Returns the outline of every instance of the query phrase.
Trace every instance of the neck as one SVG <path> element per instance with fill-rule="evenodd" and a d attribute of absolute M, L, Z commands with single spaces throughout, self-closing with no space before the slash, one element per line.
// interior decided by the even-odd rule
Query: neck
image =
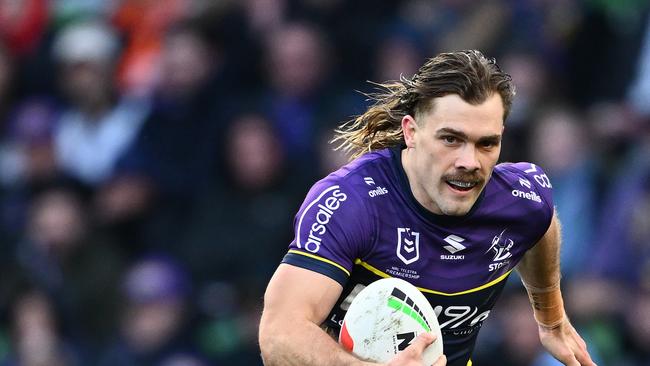
<path fill-rule="evenodd" d="M 91 120 L 97 120 L 104 116 L 110 109 L 111 105 L 109 100 L 98 100 L 98 101 L 81 106 L 79 108 L 86 117 Z"/>

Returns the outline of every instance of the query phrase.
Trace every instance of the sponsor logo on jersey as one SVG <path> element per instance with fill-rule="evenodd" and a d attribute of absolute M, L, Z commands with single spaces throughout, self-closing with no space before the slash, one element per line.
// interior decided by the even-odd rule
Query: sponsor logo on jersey
<path fill-rule="evenodd" d="M 521 190 L 515 189 L 512 190 L 512 195 L 515 197 L 527 199 L 533 201 L 540 203 L 542 202 L 541 198 L 535 191 L 525 192 Z"/>
<path fill-rule="evenodd" d="M 368 185 L 375 185 L 374 179 L 371 177 L 364 177 L 364 182 Z"/>
<path fill-rule="evenodd" d="M 463 250 L 467 248 L 462 244 L 461 243 L 466 240 L 465 239 L 456 235 L 450 235 L 448 236 L 443 240 L 449 244 L 449 245 L 444 246 L 443 248 L 453 254 Z"/>
<path fill-rule="evenodd" d="M 420 278 L 420 274 L 415 270 L 408 268 L 404 268 L 395 266 L 391 266 L 391 267 L 384 270 L 386 273 L 396 277 L 399 277 L 407 279 L 418 279 Z"/>
<path fill-rule="evenodd" d="M 442 247 L 447 250 L 451 255 L 442 254 L 439 259 L 446 260 L 463 260 L 465 255 L 461 255 L 455 254 L 467 248 L 461 243 L 467 239 L 452 234 L 443 239 L 448 245 Z"/>
<path fill-rule="evenodd" d="M 397 246 L 396 253 L 399 259 L 403 261 L 407 265 L 416 261 L 419 259 L 419 233 L 413 231 L 409 228 L 397 228 L 398 237 L 397 242 Z"/>
<path fill-rule="evenodd" d="M 375 189 L 368 191 L 368 193 L 370 197 L 374 197 L 387 194 L 388 192 L 387 188 L 381 187 L 380 186 Z"/>
<path fill-rule="evenodd" d="M 512 257 L 512 253 L 510 251 L 514 245 L 513 240 L 503 236 L 507 229 L 504 229 L 500 234 L 495 236 L 492 241 L 492 245 L 490 247 L 485 253 L 492 252 L 493 256 L 492 262 L 494 263 L 489 264 L 488 268 L 490 272 L 497 270 L 509 264 L 510 262 L 508 259 Z"/>
<path fill-rule="evenodd" d="M 335 213 L 341 206 L 343 202 L 347 200 L 347 195 L 341 191 L 340 186 L 336 185 L 326 189 L 314 200 L 307 206 L 300 217 L 298 224 L 296 244 L 298 248 L 303 248 L 308 251 L 314 253 L 318 252 L 322 243 L 323 237 L 327 231 L 327 226 Z M 302 227 L 305 217 L 309 217 L 308 223 L 314 221 L 308 228 L 308 235 L 304 241 L 303 231 Z"/>
<path fill-rule="evenodd" d="M 481 311 L 478 307 L 465 305 L 451 305 L 444 307 L 440 305 L 434 306 L 434 311 L 437 316 L 439 324 L 443 334 L 464 335 L 468 335 L 479 329 L 484 320 L 488 318 L 490 311 L 489 309 Z"/>

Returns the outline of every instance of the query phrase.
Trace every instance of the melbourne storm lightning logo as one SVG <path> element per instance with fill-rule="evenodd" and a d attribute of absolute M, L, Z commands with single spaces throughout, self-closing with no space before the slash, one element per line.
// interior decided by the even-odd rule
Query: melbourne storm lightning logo
<path fill-rule="evenodd" d="M 508 258 L 512 257 L 512 253 L 510 251 L 514 245 L 514 243 L 512 239 L 504 237 L 504 233 L 505 233 L 507 229 L 504 229 L 501 233 L 493 238 L 491 247 L 484 253 L 492 252 L 494 255 L 493 259 L 493 263 L 489 265 L 489 271 L 491 272 L 500 268 L 508 264 L 509 263 Z"/>

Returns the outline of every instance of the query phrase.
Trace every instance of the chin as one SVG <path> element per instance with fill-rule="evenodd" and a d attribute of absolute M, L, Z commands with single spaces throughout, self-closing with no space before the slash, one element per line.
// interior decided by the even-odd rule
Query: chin
<path fill-rule="evenodd" d="M 447 210 L 443 211 L 443 214 L 447 216 L 462 216 L 466 215 L 469 211 L 469 209 L 453 209 L 451 210 Z"/>
<path fill-rule="evenodd" d="M 472 204 L 465 204 L 467 203 L 459 204 L 450 204 L 443 207 L 440 207 L 442 214 L 449 216 L 463 216 L 467 214 L 471 209 L 473 205 L 473 201 Z"/>

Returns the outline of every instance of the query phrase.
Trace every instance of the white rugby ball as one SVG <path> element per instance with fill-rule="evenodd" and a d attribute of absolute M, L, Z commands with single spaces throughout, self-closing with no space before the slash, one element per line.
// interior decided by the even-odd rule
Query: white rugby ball
<path fill-rule="evenodd" d="M 424 332 L 431 332 L 438 337 L 423 353 L 423 364 L 428 366 L 433 364 L 443 352 L 442 335 L 435 312 L 425 297 L 416 287 L 404 280 L 396 278 L 384 278 L 374 282 L 359 292 L 350 305 L 344 318 L 339 337 L 339 343 L 347 350 L 364 360 L 383 363 L 388 361 L 405 348 L 420 334 Z"/>

